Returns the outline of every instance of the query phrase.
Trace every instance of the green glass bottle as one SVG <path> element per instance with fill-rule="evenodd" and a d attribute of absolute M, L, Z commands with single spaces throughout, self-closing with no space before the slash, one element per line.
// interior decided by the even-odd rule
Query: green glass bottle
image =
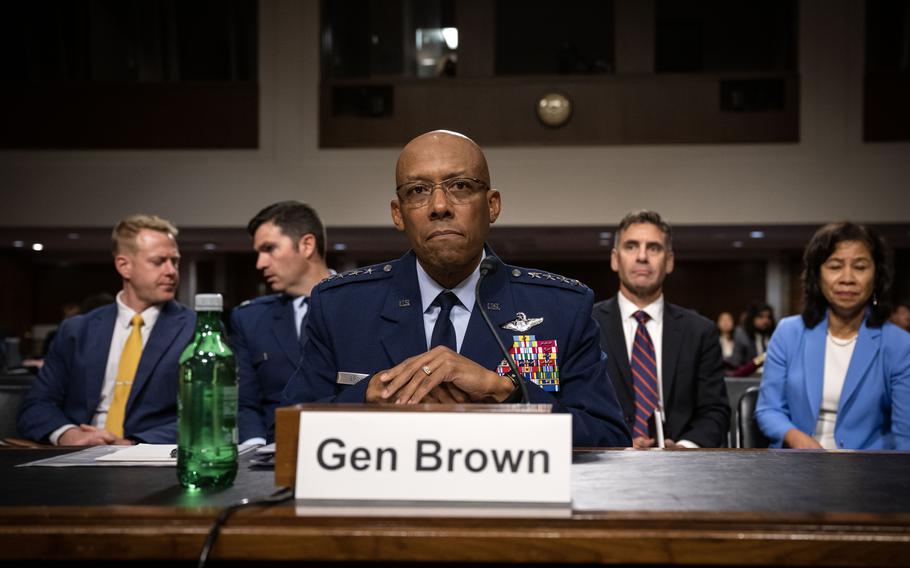
<path fill-rule="evenodd" d="M 181 355 L 179 363 L 180 374 L 178 404 L 178 438 L 177 477 L 182 486 L 189 488 L 227 487 L 232 484 L 237 472 L 237 430 L 236 423 L 238 392 L 234 354 L 227 344 L 221 317 L 223 297 L 219 294 L 197 294 L 195 300 L 197 315 L 194 336 Z"/>

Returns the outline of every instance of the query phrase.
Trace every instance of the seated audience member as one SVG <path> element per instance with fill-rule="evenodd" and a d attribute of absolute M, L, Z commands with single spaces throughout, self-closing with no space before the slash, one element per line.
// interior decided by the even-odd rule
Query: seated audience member
<path fill-rule="evenodd" d="M 762 354 L 740 366 L 733 369 L 729 369 L 727 372 L 727 376 L 734 377 L 748 377 L 753 375 L 760 374 L 760 370 L 764 362 L 767 353 L 762 353 Z"/>
<path fill-rule="evenodd" d="M 178 264 L 180 259 L 176 241 L 177 229 L 170 223 L 156 216 L 134 215 L 119 221 L 112 234 L 114 262 L 124 284 L 114 303 L 65 320 L 61 325 L 35 381 L 20 408 L 18 428 L 21 435 L 34 440 L 69 446 L 135 443 L 176 443 L 178 357 L 193 335 L 195 314 L 174 300 L 179 281 Z"/>
<path fill-rule="evenodd" d="M 734 367 L 740 367 L 756 360 L 756 358 L 764 354 L 775 327 L 773 308 L 768 304 L 761 302 L 756 302 L 749 306 L 743 319 L 742 325 L 734 331 L 734 353 L 730 360 Z"/>
<path fill-rule="evenodd" d="M 899 303 L 898 303 L 890 317 L 890 321 L 903 330 L 910 332 L 910 301 L 904 301 Z"/>
<path fill-rule="evenodd" d="M 101 292 L 99 293 L 93 294 L 84 298 L 80 304 L 80 313 L 85 314 L 97 308 L 115 303 L 115 296 L 107 292 Z"/>
<path fill-rule="evenodd" d="M 35 373 L 44 365 L 44 359 L 49 351 L 51 345 L 59 327 L 58 327 L 48 332 L 45 336 L 43 342 L 42 351 L 40 357 L 29 358 L 22 361 L 22 366 L 31 368 Z M 79 304 L 72 302 L 66 302 L 62 308 L 62 321 L 70 318 L 81 313 Z"/>
<path fill-rule="evenodd" d="M 295 201 L 284 201 L 267 206 L 251 219 L 247 228 L 253 240 L 253 247 L 257 254 L 256 265 L 276 293 L 245 302 L 233 310 L 231 317 L 231 344 L 237 360 L 239 389 L 238 427 L 240 442 L 264 444 L 273 441 L 275 409 L 279 403 L 287 381 L 301 364 L 302 346 L 306 338 L 304 327 L 312 288 L 330 274 L 325 262 L 326 246 L 325 229 L 315 210 L 305 204 Z"/>
<path fill-rule="evenodd" d="M 734 353 L 734 345 L 733 334 L 735 325 L 733 315 L 729 312 L 722 312 L 717 316 L 716 325 L 719 335 L 719 342 L 725 367 L 729 369 L 735 366 L 732 361 Z"/>
<path fill-rule="evenodd" d="M 619 291 L 616 296 L 594 306 L 593 317 L 599 323 L 601 347 L 607 355 L 608 372 L 620 402 L 626 422 L 633 431 L 633 446 L 637 448 L 653 447 L 658 443 L 654 414 L 655 409 L 663 409 L 665 424 L 664 431 L 666 447 L 719 447 L 726 442 L 731 412 L 727 396 L 718 333 L 712 321 L 691 311 L 665 301 L 662 287 L 665 279 L 674 269 L 671 228 L 658 213 L 651 211 L 636 211 L 625 216 L 617 229 L 611 256 L 611 267 L 619 276 Z"/>
<path fill-rule="evenodd" d="M 310 299 L 302 370 L 287 383 L 284 402 L 455 403 L 522 402 L 519 381 L 527 381 L 529 403 L 552 404 L 555 411 L 572 414 L 573 445 L 593 447 L 628 446 L 630 441 L 598 344 L 598 328 L 591 316 L 593 292 L 579 281 L 536 270 L 498 264 L 483 282 L 481 297 L 499 336 L 513 354 L 549 356 L 544 360 L 526 360 L 527 371 L 515 377 L 504 363 L 503 356 L 481 314 L 475 294 L 482 259 L 496 256 L 485 243 L 491 225 L 501 213 L 501 194 L 491 187 L 487 162 L 480 148 L 464 135 L 446 131 L 433 131 L 417 137 L 405 146 L 396 165 L 396 191 L 390 205 L 394 226 L 406 235 L 412 250 L 397 260 L 336 275 L 316 286 Z"/>
<path fill-rule="evenodd" d="M 62 316 L 61 321 L 63 321 L 80 314 L 81 313 L 80 305 L 74 302 L 66 302 L 62 308 Z M 42 357 L 46 356 L 50 349 L 53 340 L 56 334 L 57 329 L 52 330 L 45 336 L 42 349 Z"/>
<path fill-rule="evenodd" d="M 775 447 L 841 449 L 910 449 L 910 336 L 886 320 L 891 312 L 884 298 L 888 297 L 891 275 L 886 245 L 873 229 L 847 222 L 826 225 L 815 234 L 805 250 L 803 271 L 804 307 L 802 315 L 789 317 L 781 321 L 769 345 L 756 413 L 759 426 Z"/>

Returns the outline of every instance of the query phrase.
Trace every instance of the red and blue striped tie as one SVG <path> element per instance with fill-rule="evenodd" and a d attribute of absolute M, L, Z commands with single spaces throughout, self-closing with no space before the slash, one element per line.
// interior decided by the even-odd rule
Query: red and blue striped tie
<path fill-rule="evenodd" d="M 659 400 L 655 351 L 653 344 L 645 324 L 650 318 L 646 312 L 639 310 L 632 315 L 639 322 L 633 343 L 630 365 L 633 377 L 636 409 L 633 430 L 634 437 L 651 437 L 649 433 L 648 422 L 655 409 L 659 404 Z"/>

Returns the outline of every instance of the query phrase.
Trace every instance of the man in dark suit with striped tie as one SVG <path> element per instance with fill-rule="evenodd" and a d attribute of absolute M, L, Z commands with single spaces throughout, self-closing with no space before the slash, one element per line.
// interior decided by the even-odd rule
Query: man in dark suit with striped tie
<path fill-rule="evenodd" d="M 315 210 L 305 204 L 295 201 L 284 201 L 267 206 L 249 222 L 248 227 L 257 256 L 256 266 L 276 293 L 245 302 L 233 310 L 231 318 L 231 343 L 238 365 L 239 397 L 238 424 L 240 441 L 246 443 L 264 443 L 272 441 L 275 409 L 288 380 L 300 367 L 302 346 L 306 339 L 304 331 L 310 293 L 315 285 L 330 275 L 325 261 L 326 245 L 325 229 Z"/>
<path fill-rule="evenodd" d="M 601 328 L 601 346 L 608 356 L 608 372 L 623 410 L 625 421 L 633 432 L 633 446 L 640 449 L 657 445 L 655 410 L 662 409 L 666 447 L 720 447 L 725 441 L 729 427 L 730 411 L 725 388 L 722 357 L 716 329 L 711 321 L 691 311 L 663 301 L 662 283 L 674 266 L 671 227 L 654 211 L 639 211 L 628 214 L 620 223 L 611 253 L 611 268 L 619 274 L 620 290 L 616 296 L 594 306 L 593 316 Z"/>

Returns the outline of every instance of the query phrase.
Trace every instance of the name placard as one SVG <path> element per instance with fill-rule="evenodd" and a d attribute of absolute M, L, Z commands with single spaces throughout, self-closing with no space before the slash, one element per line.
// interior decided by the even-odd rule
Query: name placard
<path fill-rule="evenodd" d="M 571 416 L 567 414 L 503 414 L 436 412 L 421 413 L 397 412 L 303 411 L 300 415 L 300 425 L 296 475 L 296 498 L 307 500 L 335 500 L 530 503 L 565 504 L 570 503 Z"/>

